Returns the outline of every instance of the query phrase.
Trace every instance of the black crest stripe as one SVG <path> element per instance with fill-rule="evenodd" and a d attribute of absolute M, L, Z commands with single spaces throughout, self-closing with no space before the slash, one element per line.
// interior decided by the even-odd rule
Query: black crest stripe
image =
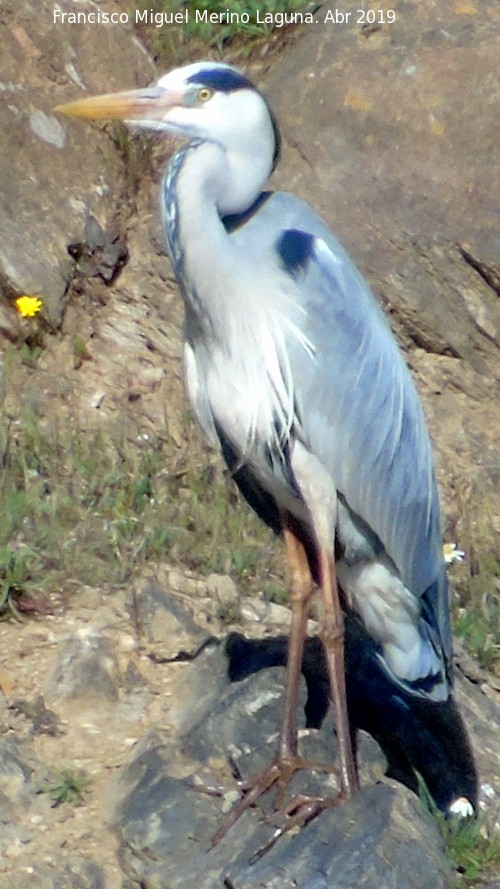
<path fill-rule="evenodd" d="M 186 82 L 202 85 L 214 90 L 225 92 L 230 92 L 242 89 L 254 89 L 252 82 L 241 73 L 231 68 L 221 68 L 215 67 L 200 70 L 188 78 Z"/>

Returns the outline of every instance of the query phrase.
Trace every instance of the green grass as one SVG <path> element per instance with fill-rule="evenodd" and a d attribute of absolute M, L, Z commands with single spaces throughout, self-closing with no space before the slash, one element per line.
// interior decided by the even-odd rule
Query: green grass
<path fill-rule="evenodd" d="M 75 423 L 49 423 L 38 415 L 36 388 L 36 364 L 38 353 L 23 344 L 19 350 L 12 348 L 4 359 L 4 386 L 17 385 L 21 367 L 30 368 L 29 382 L 17 397 L 19 414 L 15 419 L 0 414 L 0 502 L 3 510 L 0 526 L 0 618 L 30 609 L 30 597 L 80 584 L 122 583 L 149 561 L 162 562 L 204 574 L 215 572 L 231 574 L 244 590 L 263 593 L 269 601 L 289 602 L 281 545 L 242 504 L 233 482 L 222 471 L 220 462 L 209 455 L 194 430 L 194 422 L 186 412 L 182 420 L 182 450 L 164 439 L 132 441 L 126 427 L 83 432 Z M 500 662 L 500 604 L 494 583 L 499 573 L 498 557 L 487 546 L 482 551 L 480 543 L 488 534 L 480 533 L 474 547 L 474 576 L 468 562 L 451 570 L 464 573 L 458 583 L 459 599 L 455 612 L 455 631 L 486 668 L 496 670 Z M 85 343 L 76 337 L 72 345 L 75 363 L 85 359 Z"/>
<path fill-rule="evenodd" d="M 107 129 L 115 150 L 117 151 L 123 162 L 123 168 L 126 179 L 126 187 L 125 192 L 129 201 L 134 198 L 138 191 L 144 188 L 144 183 L 151 174 L 153 147 L 155 143 L 150 133 L 137 131 L 133 132 L 121 121 L 114 120 L 107 123 Z M 120 208 L 119 218 L 131 212 L 130 208 L 126 205 Z"/>
<path fill-rule="evenodd" d="M 500 867 L 500 837 L 497 830 L 488 828 L 484 817 L 477 820 L 469 819 L 459 821 L 440 819 L 440 827 L 446 846 L 447 852 L 457 872 L 456 888 L 471 889 L 484 885 L 483 881 L 498 874 Z"/>
<path fill-rule="evenodd" d="M 478 523 L 474 538 L 468 547 L 469 557 L 463 566 L 457 566 L 457 579 L 458 602 L 454 609 L 454 633 L 463 640 L 467 648 L 473 653 L 484 668 L 496 672 L 500 667 L 500 563 L 497 550 L 492 548 L 495 542 L 495 537 L 490 528 L 480 527 Z"/>
<path fill-rule="evenodd" d="M 498 831 L 496 813 L 492 809 L 487 815 L 482 813 L 473 818 L 446 817 L 438 809 L 423 779 L 419 775 L 419 795 L 423 807 L 435 820 L 443 839 L 446 852 L 456 873 L 455 889 L 482 889 L 485 880 L 498 874 L 500 867 L 500 835 Z"/>
<path fill-rule="evenodd" d="M 189 15 L 187 24 L 168 24 L 158 27 L 154 23 L 146 25 L 141 23 L 137 26 L 159 62 L 168 66 L 185 63 L 189 58 L 202 57 L 215 53 L 224 53 L 227 58 L 247 57 L 257 50 L 262 52 L 276 32 L 282 33 L 284 29 L 277 27 L 272 23 L 262 21 L 268 12 L 274 16 L 280 13 L 309 12 L 317 5 L 307 0 L 228 0 L 222 4 L 217 0 L 185 0 L 184 4 L 176 0 L 144 0 L 136 7 L 140 10 L 152 10 L 153 14 L 174 13 L 187 9 Z M 221 15 L 227 11 L 239 14 L 239 20 L 221 20 Z M 207 12 L 207 20 L 196 20 L 196 10 L 201 14 Z M 216 23 L 209 20 L 211 13 L 218 16 Z M 248 14 L 248 22 L 240 20 Z M 261 20 L 257 24 L 257 12 Z"/>
<path fill-rule="evenodd" d="M 286 13 L 304 11 L 311 8 L 312 4 L 299 0 L 228 0 L 223 5 L 217 0 L 187 0 L 186 5 L 190 13 L 189 23 L 186 27 L 187 34 L 191 37 L 221 51 L 236 40 L 245 41 L 250 52 L 255 43 L 267 39 L 274 28 L 274 24 L 263 21 L 267 12 L 275 17 L 277 13 Z M 231 21 L 228 15 L 229 22 L 209 22 L 211 12 L 218 14 L 225 10 L 239 14 L 240 20 Z M 207 21 L 196 21 L 195 10 L 207 13 Z M 249 18 L 248 22 L 240 21 L 244 14 Z M 262 21 L 257 23 L 257 13 Z M 163 5 L 172 5 L 166 0 Z"/>
<path fill-rule="evenodd" d="M 478 660 L 482 667 L 493 672 L 500 664 L 500 603 L 496 596 L 485 594 L 482 588 L 476 596 L 469 597 L 468 605 L 457 618 L 454 624 L 455 633 L 457 637 L 462 638 L 467 648 Z"/>
<path fill-rule="evenodd" d="M 126 429 L 84 431 L 68 422 L 50 423 L 37 415 L 37 399 L 23 392 L 24 404 L 15 420 L 0 415 L 0 498 L 3 516 L 0 525 L 0 615 L 17 614 L 25 598 L 82 584 L 121 584 L 149 561 L 166 563 L 205 574 L 216 572 L 231 574 L 244 588 L 254 592 L 284 589 L 281 579 L 271 574 L 270 564 L 281 570 L 280 545 L 239 501 L 234 484 L 210 458 L 193 433 L 193 422 L 187 414 L 183 419 L 185 448 L 180 450 L 162 439 L 131 441 Z"/>
<path fill-rule="evenodd" d="M 43 565 L 35 551 L 31 550 L 29 546 L 25 545 L 17 549 L 3 544 L 0 548 L 0 619 L 13 616 L 20 620 L 22 611 L 27 610 L 27 599 L 25 594 L 21 604 L 21 597 L 30 589 L 30 579 L 43 570 Z"/>

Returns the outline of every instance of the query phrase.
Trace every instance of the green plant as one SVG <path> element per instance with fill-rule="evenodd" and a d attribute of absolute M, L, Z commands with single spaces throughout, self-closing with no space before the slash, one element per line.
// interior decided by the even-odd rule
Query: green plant
<path fill-rule="evenodd" d="M 3 507 L 0 528 L 0 615 L 19 614 L 28 592 L 34 601 L 39 600 L 47 611 L 47 594 L 69 590 L 81 584 L 121 584 L 147 562 L 164 562 L 204 573 L 231 573 L 246 590 L 257 592 L 267 587 L 274 559 L 277 574 L 281 573 L 280 545 L 240 501 L 233 482 L 216 461 L 207 464 L 207 453 L 187 412 L 181 417 L 183 448 L 176 448 L 163 438 L 132 438 L 127 423 L 83 432 L 76 422 L 42 417 L 35 387 L 18 384 L 23 365 L 18 354 L 16 360 L 9 355 L 5 363 L 5 387 L 9 400 L 17 405 L 18 417 L 14 417 L 12 409 L 0 415 L 0 501 Z"/>
<path fill-rule="evenodd" d="M 147 11 L 147 22 L 143 17 L 138 19 L 141 32 L 146 38 L 157 58 L 161 58 L 168 65 L 181 64 L 191 57 L 202 52 L 206 56 L 207 49 L 235 57 L 239 55 L 248 56 L 257 48 L 261 49 L 270 41 L 272 33 L 286 24 L 285 15 L 297 12 L 311 12 L 316 5 L 306 0 L 228 0 L 223 5 L 217 0 L 161 0 L 144 0 L 138 8 L 142 16 Z M 170 17 L 180 12 L 184 14 L 183 21 L 176 24 Z M 168 17 L 169 23 L 161 26 L 163 16 Z"/>
<path fill-rule="evenodd" d="M 453 817 L 449 818 L 439 811 L 422 777 L 418 774 L 419 796 L 423 807 L 436 821 L 444 842 L 446 851 L 457 874 L 456 889 L 479 889 L 488 875 L 500 866 L 500 837 L 495 816 L 481 814 L 477 817 L 465 818 Z"/>
<path fill-rule="evenodd" d="M 123 161 L 123 167 L 126 178 L 125 193 L 128 200 L 133 199 L 139 190 L 144 188 L 144 183 L 152 166 L 152 152 L 154 141 L 148 133 L 133 131 L 127 128 L 125 124 L 118 120 L 112 120 L 106 126 L 112 142 Z M 126 208 L 122 207 L 119 212 L 124 213 Z"/>
<path fill-rule="evenodd" d="M 269 582 L 264 585 L 263 591 L 264 599 L 270 602 L 282 605 L 290 605 L 290 599 L 288 590 L 284 583 L 276 578 L 273 582 Z"/>
<path fill-rule="evenodd" d="M 445 841 L 447 851 L 459 876 L 456 885 L 462 887 L 477 887 L 479 878 L 481 882 L 500 868 L 500 837 L 497 830 L 488 828 L 484 817 L 475 819 L 440 819 L 440 828 Z"/>
<path fill-rule="evenodd" d="M 454 628 L 456 635 L 463 639 L 468 649 L 476 656 L 483 667 L 494 672 L 500 667 L 500 565 L 497 552 L 490 549 L 488 544 L 489 536 L 486 532 L 478 534 L 479 545 L 472 546 L 469 551 L 473 552 L 473 558 L 464 566 L 468 573 L 457 583 L 458 591 L 458 600 L 454 608 Z"/>
<path fill-rule="evenodd" d="M 268 37 L 275 26 L 270 17 L 274 20 L 281 14 L 303 11 L 311 8 L 311 4 L 300 0 L 227 0 L 222 10 L 218 0 L 187 0 L 185 5 L 191 14 L 186 29 L 189 35 L 220 50 L 235 40 L 246 40 L 249 49 L 256 40 Z M 214 13 L 215 21 L 210 18 Z"/>
<path fill-rule="evenodd" d="M 41 786 L 37 789 L 37 793 L 45 793 L 49 794 L 52 800 L 52 808 L 55 808 L 64 803 L 79 804 L 83 802 L 83 793 L 90 780 L 81 772 L 77 773 L 69 770 L 62 770 L 56 777 L 53 782 L 48 783 Z"/>
<path fill-rule="evenodd" d="M 73 341 L 73 368 L 78 369 L 84 360 L 89 360 L 90 357 L 85 340 L 80 335 L 76 335 Z"/>
<path fill-rule="evenodd" d="M 23 607 L 19 602 L 20 598 L 29 590 L 31 578 L 42 568 L 36 552 L 25 546 L 21 548 L 18 552 L 14 552 L 9 546 L 3 545 L 0 549 L 0 619 L 10 615 L 20 619 Z"/>
<path fill-rule="evenodd" d="M 470 603 L 455 620 L 455 632 L 457 636 L 463 639 L 468 649 L 476 656 L 483 667 L 492 671 L 500 662 L 500 602 L 495 598 L 486 596 L 483 602 Z"/>

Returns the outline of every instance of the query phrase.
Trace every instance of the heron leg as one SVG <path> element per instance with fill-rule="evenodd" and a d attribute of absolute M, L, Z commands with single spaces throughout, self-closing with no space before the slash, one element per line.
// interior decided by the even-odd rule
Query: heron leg
<path fill-rule="evenodd" d="M 324 648 L 330 683 L 330 691 L 335 717 L 339 750 L 340 773 L 341 789 L 344 795 L 349 798 L 359 789 L 359 783 L 347 710 L 344 656 L 344 620 L 339 597 L 334 558 L 327 550 L 320 548 L 319 561 L 324 612 L 324 618 L 321 636 Z"/>
<path fill-rule="evenodd" d="M 330 694 L 335 714 L 339 751 L 341 788 L 341 795 L 350 797 L 359 787 L 347 710 L 344 659 L 344 623 L 338 589 L 334 554 L 335 544 L 335 530 L 338 520 L 338 497 L 335 481 L 331 473 L 313 453 L 300 441 L 295 441 L 291 456 L 291 464 L 295 479 L 310 516 L 310 521 L 316 542 L 319 576 L 324 608 L 324 619 L 322 637 L 330 684 Z"/>
<path fill-rule="evenodd" d="M 291 573 L 291 624 L 288 647 L 286 675 L 286 690 L 284 702 L 283 721 L 279 741 L 278 758 L 283 763 L 297 759 L 298 747 L 297 708 L 304 645 L 307 627 L 308 607 L 313 591 L 313 585 L 306 553 L 304 547 L 288 524 L 285 523 L 284 536 Z"/>
<path fill-rule="evenodd" d="M 289 639 L 286 674 L 286 688 L 284 700 L 282 725 L 279 740 L 277 757 L 263 773 L 248 781 L 239 782 L 239 787 L 245 794 L 242 798 L 232 809 L 226 821 L 213 837 L 212 845 L 216 845 L 225 835 L 245 810 L 254 804 L 259 797 L 276 785 L 276 807 L 281 806 L 286 788 L 294 772 L 309 765 L 298 754 L 298 740 L 297 709 L 303 650 L 307 625 L 308 607 L 313 591 L 313 583 L 305 550 L 292 528 L 287 516 L 283 516 L 284 537 L 291 574 L 291 625 Z"/>
<path fill-rule="evenodd" d="M 307 624 L 308 605 L 313 591 L 313 583 L 305 550 L 289 522 L 284 519 L 284 535 L 291 572 L 291 597 L 292 613 L 287 662 L 287 679 L 282 722 L 277 757 L 264 772 L 250 780 L 238 783 L 244 795 L 232 809 L 226 821 L 213 837 L 212 845 L 216 845 L 244 812 L 272 787 L 276 787 L 276 807 L 282 809 L 288 817 L 283 828 L 276 832 L 271 844 L 283 833 L 293 828 L 302 826 L 326 808 L 336 805 L 343 799 L 350 797 L 359 787 L 347 712 L 344 664 L 344 625 L 337 584 L 334 558 L 326 548 L 319 547 L 319 568 L 324 607 L 324 622 L 322 637 L 330 680 L 331 694 L 336 720 L 339 749 L 341 794 L 330 798 L 296 797 L 287 804 L 283 804 L 284 793 L 293 774 L 299 769 L 310 768 L 333 771 L 328 767 L 309 762 L 298 754 L 297 707 L 303 650 Z M 267 851 L 269 844 L 261 851 Z"/>

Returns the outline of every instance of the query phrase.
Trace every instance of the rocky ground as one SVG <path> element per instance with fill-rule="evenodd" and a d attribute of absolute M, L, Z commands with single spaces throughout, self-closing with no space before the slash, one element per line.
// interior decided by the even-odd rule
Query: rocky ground
<path fill-rule="evenodd" d="M 281 674 L 277 667 L 230 686 L 221 643 L 230 629 L 252 637 L 286 632 L 288 610 L 247 595 L 225 575 L 208 578 L 187 572 L 166 555 L 164 560 L 141 565 L 122 583 L 88 583 L 68 575 L 53 593 L 46 613 L 22 623 L 0 623 L 0 886 L 74 889 L 172 889 L 196 882 L 207 889 L 294 885 L 310 889 L 329 886 L 446 887 L 454 878 L 438 829 L 407 789 L 383 779 L 384 759 L 369 735 L 360 744 L 364 791 L 351 806 L 326 812 L 299 835 L 283 837 L 266 853 L 276 826 L 250 811 L 215 851 L 208 848 L 235 786 L 227 751 L 244 775 L 258 769 L 277 731 Z M 495 9 L 432 1 L 402 5 L 398 27 L 367 32 L 310 29 L 268 76 L 268 89 L 284 126 L 284 158 L 276 182 L 314 202 L 347 244 L 390 313 L 417 380 L 436 444 L 447 536 L 468 550 L 465 564 L 451 569 L 459 582 L 462 612 L 472 605 L 468 590 L 481 588 L 480 610 L 487 615 L 498 600 L 498 396 L 498 202 L 495 195 L 494 87 Z M 186 427 L 180 368 L 180 309 L 156 221 L 154 178 L 132 142 L 116 150 L 117 134 L 58 121 L 51 106 L 82 92 L 116 89 L 146 82 L 153 77 L 153 64 L 130 31 L 81 28 L 56 32 L 51 25 L 49 4 L 24 1 L 0 20 L 4 88 L 10 97 L 0 110 L 6 147 L 1 165 L 0 326 L 2 353 L 21 348 L 34 330 L 44 349 L 36 362 L 22 363 L 2 394 L 4 416 L 14 430 L 27 403 L 40 429 L 75 429 L 82 438 L 118 432 L 131 448 L 167 443 L 173 467 L 184 446 Z M 498 824 L 500 782 L 498 677 L 485 672 L 460 651 L 457 693 L 477 751 L 488 829 Z M 45 305 L 41 324 L 17 318 L 11 300 L 22 293 L 39 293 Z M 332 759 L 332 730 L 328 724 L 319 732 L 304 732 L 303 743 L 317 759 Z M 88 212 L 94 213 L 108 233 L 102 245 L 88 227 Z M 223 787 L 222 798 L 192 787 L 196 781 Z M 122 244 L 129 258 L 111 287 L 108 273 L 123 259 Z M 130 167 L 141 179 L 141 191 L 131 199 Z M 77 263 L 68 258 L 67 244 L 84 244 Z M 477 884 L 495 889 L 500 878 L 490 873 Z M 489 629 L 476 647 L 494 647 Z M 331 789 L 331 778 L 315 774 L 314 781 Z"/>
<path fill-rule="evenodd" d="M 362 875 L 373 885 L 421 887 L 450 885 L 451 869 L 436 826 L 413 794 L 383 776 L 386 761 L 369 735 L 361 736 L 360 757 L 364 789 L 353 804 L 326 812 L 296 837 L 283 837 L 268 851 L 280 818 L 265 822 L 259 809 L 248 812 L 215 850 L 209 850 L 211 839 L 234 797 L 234 767 L 246 776 L 264 767 L 277 736 L 284 670 L 275 667 L 230 686 L 222 643 L 228 629 L 217 615 L 221 600 L 237 609 L 242 616 L 235 626 L 250 636 L 270 636 L 287 627 L 288 610 L 257 600 L 241 600 L 229 577 L 189 578 L 163 566 L 151 566 L 149 575 L 121 590 L 79 589 L 67 610 L 25 624 L 0 624 L 1 648 L 1 841 L 0 885 L 26 887 L 34 881 L 45 889 L 59 887 L 186 886 L 193 878 L 203 887 L 277 886 L 293 876 L 296 885 L 329 886 L 329 875 L 336 874 L 335 886 L 358 886 Z M 482 802 L 491 816 L 498 807 L 499 767 L 495 728 L 499 717 L 498 692 L 476 673 L 474 685 L 462 676 L 458 693 L 469 723 L 482 774 Z M 334 752 L 332 727 L 328 720 L 322 729 L 301 731 L 303 753 L 318 761 L 330 761 Z M 333 792 L 336 781 L 317 773 L 292 789 Z M 75 802 L 61 797 L 71 779 L 81 795 Z M 200 785 L 221 790 L 217 797 L 200 790 Z M 408 868 L 408 859 L 418 861 L 418 867 Z"/>

